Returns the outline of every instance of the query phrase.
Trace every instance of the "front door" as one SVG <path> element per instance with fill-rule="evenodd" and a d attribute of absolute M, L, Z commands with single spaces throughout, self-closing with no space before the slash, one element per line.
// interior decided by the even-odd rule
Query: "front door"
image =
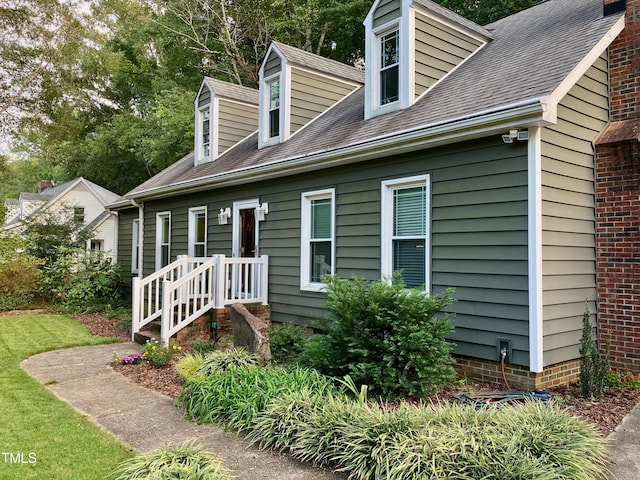
<path fill-rule="evenodd" d="M 240 251 L 238 252 L 240 257 L 257 257 L 256 240 L 256 232 L 255 207 L 253 208 L 239 210 L 240 220 Z"/>

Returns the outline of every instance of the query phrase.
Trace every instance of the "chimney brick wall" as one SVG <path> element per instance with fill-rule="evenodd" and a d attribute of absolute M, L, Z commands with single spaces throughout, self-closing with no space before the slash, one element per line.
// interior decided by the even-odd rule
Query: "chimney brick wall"
<path fill-rule="evenodd" d="M 638 107 L 640 94 L 640 0 L 627 0 L 624 30 L 609 48 L 610 82 L 610 123 L 596 142 L 596 183 L 598 306 L 598 318 L 601 341 L 611 338 L 611 365 L 615 368 L 640 372 L 640 124 L 640 111 Z"/>

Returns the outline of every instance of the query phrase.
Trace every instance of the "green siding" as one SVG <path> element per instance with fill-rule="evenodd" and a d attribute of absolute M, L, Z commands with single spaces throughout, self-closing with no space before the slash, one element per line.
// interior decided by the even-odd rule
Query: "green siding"
<path fill-rule="evenodd" d="M 380 198 L 382 181 L 430 173 L 432 192 L 432 291 L 439 292 L 450 286 L 455 287 L 457 301 L 450 309 L 456 313 L 456 331 L 451 337 L 457 345 L 455 352 L 496 360 L 496 338 L 510 338 L 514 346 L 514 358 L 528 365 L 527 224 L 527 161 L 525 145 L 504 146 L 498 137 L 456 146 L 336 168 L 238 187 L 174 197 L 163 202 L 145 202 L 145 275 L 153 269 L 155 244 L 155 213 L 171 209 L 172 215 L 172 234 L 171 257 L 187 253 L 187 221 L 189 208 L 204 205 L 208 207 L 209 231 L 208 253 L 231 253 L 232 225 L 217 225 L 217 213 L 221 207 L 231 207 L 234 202 L 258 197 L 260 202 L 268 202 L 270 212 L 260 226 L 260 253 L 270 256 L 269 297 L 273 320 L 307 325 L 324 316 L 324 295 L 300 291 L 300 213 L 302 193 L 327 188 L 336 189 L 336 270 L 338 275 L 348 278 L 354 275 L 369 279 L 380 279 Z"/>
<path fill-rule="evenodd" d="M 593 142 L 608 120 L 608 98 L 607 59 L 605 55 L 598 60 L 561 101 L 558 108 L 558 124 L 543 129 L 542 135 L 543 281 L 543 306 L 544 366 L 580 357 L 579 348 L 586 300 L 591 312 L 595 314 L 596 284 L 595 213 L 594 157 Z"/>

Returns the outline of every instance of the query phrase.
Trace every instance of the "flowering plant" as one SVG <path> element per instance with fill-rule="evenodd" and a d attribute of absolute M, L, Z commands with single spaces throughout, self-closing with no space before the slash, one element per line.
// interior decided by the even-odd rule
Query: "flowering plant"
<path fill-rule="evenodd" d="M 612 368 L 608 372 L 605 378 L 605 385 L 610 386 L 623 387 L 633 389 L 640 389 L 640 374 L 635 374 L 632 372 L 623 372 Z"/>
<path fill-rule="evenodd" d="M 141 363 L 142 363 L 143 358 L 142 354 L 136 353 L 137 354 L 128 355 L 124 356 L 121 360 L 122 364 L 125 365 L 137 365 Z"/>
<path fill-rule="evenodd" d="M 145 343 L 144 350 L 142 354 L 143 358 L 151 362 L 154 366 L 158 367 L 166 365 L 170 362 L 173 356 L 181 351 L 181 346 L 174 344 L 164 345 L 156 339 L 152 338 Z"/>

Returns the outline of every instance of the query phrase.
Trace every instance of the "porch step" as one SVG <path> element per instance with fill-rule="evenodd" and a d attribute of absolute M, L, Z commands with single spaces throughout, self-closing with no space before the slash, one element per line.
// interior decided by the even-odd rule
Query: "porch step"
<path fill-rule="evenodd" d="M 134 342 L 144 345 L 147 341 L 153 338 L 160 339 L 161 329 L 161 323 L 158 319 L 154 321 L 150 322 L 146 325 L 145 330 L 142 330 L 134 334 Z"/>

